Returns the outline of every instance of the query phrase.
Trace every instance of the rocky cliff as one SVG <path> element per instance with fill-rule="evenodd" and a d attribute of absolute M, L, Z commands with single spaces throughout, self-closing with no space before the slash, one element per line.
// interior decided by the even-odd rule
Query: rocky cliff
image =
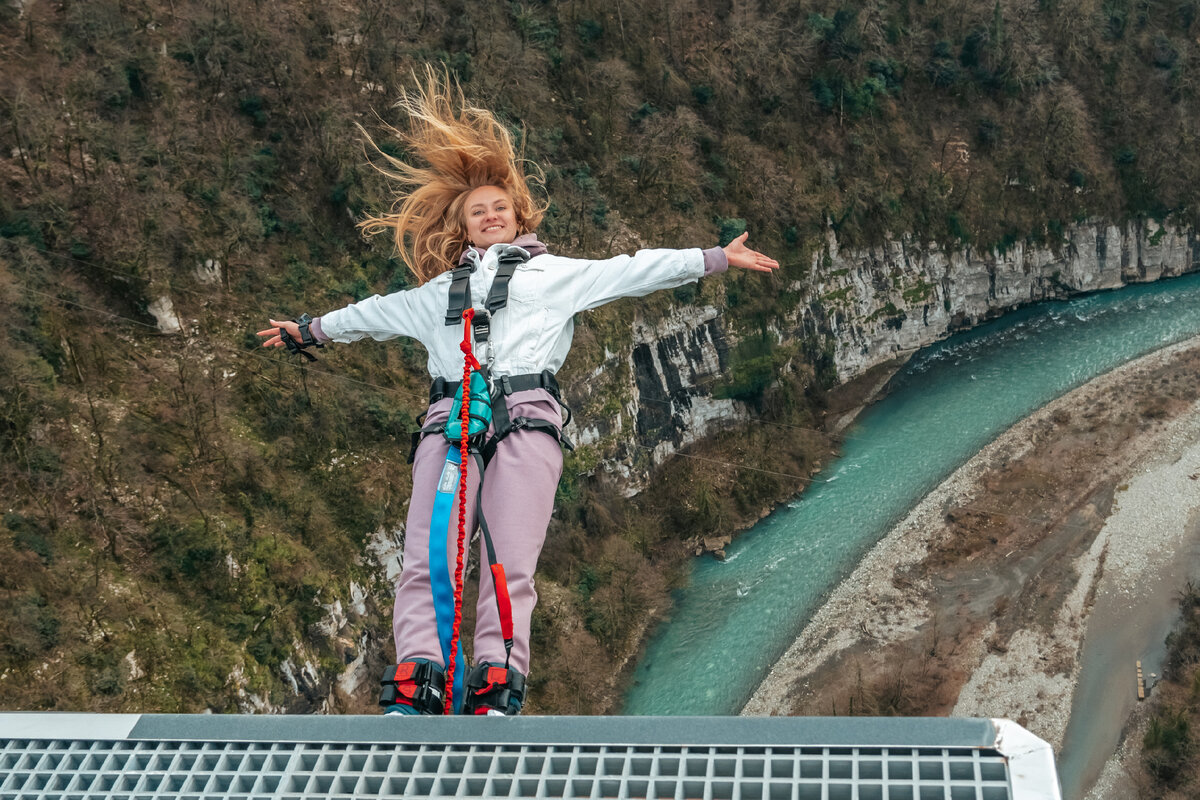
<path fill-rule="evenodd" d="M 872 368 L 1025 304 L 1200 271 L 1200 238 L 1194 231 L 1163 228 L 1152 221 L 1122 228 L 1099 222 L 1084 223 L 1068 230 L 1058 246 L 1036 247 L 1019 243 L 1004 251 L 949 250 L 903 237 L 865 250 L 841 250 L 832 232 L 813 258 L 811 275 L 787 288 L 802 299 L 774 331 L 781 346 L 811 337 L 831 345 L 839 381 L 845 382 Z M 679 305 L 657 322 L 637 317 L 630 338 L 614 352 L 606 349 L 602 365 L 572 382 L 568 398 L 581 411 L 568 431 L 580 445 L 595 445 L 606 456 L 597 465 L 617 475 L 627 496 L 640 492 L 651 470 L 684 447 L 716 431 L 744 423 L 752 414 L 744 402 L 712 396 L 714 383 L 726 375 L 736 339 L 715 307 Z"/>
<path fill-rule="evenodd" d="M 901 238 L 879 248 L 852 252 L 840 251 L 832 234 L 828 237 L 825 251 L 814 259 L 814 284 L 792 288 L 808 292 L 809 304 L 798 316 L 832 340 L 839 380 L 849 380 L 873 366 L 928 345 L 952 333 L 1030 303 L 1175 276 L 1200 269 L 1200 239 L 1194 231 L 1167 229 L 1151 221 L 1123 229 L 1095 221 L 1069 229 L 1058 247 L 1036 247 L 1016 243 L 1006 252 L 948 251 Z"/>
<path fill-rule="evenodd" d="M 581 411 L 567 431 L 578 445 L 594 445 L 611 456 L 599 465 L 617 476 L 626 497 L 640 492 L 653 469 L 679 450 L 719 430 L 743 423 L 750 417 L 745 403 L 713 396 L 714 383 L 728 370 L 731 338 L 716 307 L 676 306 L 663 318 L 651 321 L 637 314 L 628 341 L 615 352 L 605 350 L 603 362 L 582 380 L 575 380 L 569 389 L 568 402 Z"/>

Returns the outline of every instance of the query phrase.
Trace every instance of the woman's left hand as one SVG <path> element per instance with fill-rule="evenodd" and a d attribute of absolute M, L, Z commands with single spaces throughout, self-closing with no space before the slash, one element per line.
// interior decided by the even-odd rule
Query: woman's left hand
<path fill-rule="evenodd" d="M 269 318 L 269 322 L 273 327 L 258 332 L 255 334 L 266 339 L 262 344 L 263 347 L 284 347 L 284 342 L 280 334 L 281 330 L 286 330 L 291 337 L 297 341 L 301 341 L 302 337 L 300 332 L 299 325 L 294 321 L 277 321 Z"/>
<path fill-rule="evenodd" d="M 757 271 L 770 272 L 779 268 L 779 262 L 745 246 L 745 242 L 748 237 L 748 230 L 723 248 L 730 266 Z"/>

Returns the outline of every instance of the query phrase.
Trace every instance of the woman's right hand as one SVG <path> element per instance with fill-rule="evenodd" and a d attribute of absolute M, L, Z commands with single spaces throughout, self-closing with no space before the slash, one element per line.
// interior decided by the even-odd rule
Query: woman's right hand
<path fill-rule="evenodd" d="M 274 327 L 260 331 L 255 334 L 261 337 L 268 337 L 262 344 L 263 347 L 283 347 L 284 343 L 280 334 L 280 329 L 285 330 L 295 341 L 300 341 L 301 337 L 299 325 L 293 321 L 277 321 L 270 318 L 269 323 Z"/>
<path fill-rule="evenodd" d="M 777 261 L 763 254 L 748 248 L 745 244 L 748 237 L 748 232 L 744 232 L 730 243 L 723 248 L 730 266 L 756 271 L 770 272 L 778 269 L 780 265 Z"/>

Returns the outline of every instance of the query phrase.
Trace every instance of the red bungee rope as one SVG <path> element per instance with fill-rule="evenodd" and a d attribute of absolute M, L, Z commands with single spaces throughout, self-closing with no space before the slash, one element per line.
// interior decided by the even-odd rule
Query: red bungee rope
<path fill-rule="evenodd" d="M 460 447 L 460 465 L 458 511 L 458 531 L 454 594 L 454 617 L 448 662 L 445 705 L 445 715 L 453 714 L 453 690 L 456 654 L 458 647 L 462 615 L 463 578 L 466 529 L 467 464 L 468 460 L 468 439 L 470 408 L 470 385 L 472 369 L 479 370 L 480 366 L 472 352 L 471 338 L 474 309 L 470 307 L 463 312 L 464 326 L 464 335 L 460 348 L 464 354 L 464 372 L 461 391 Z"/>

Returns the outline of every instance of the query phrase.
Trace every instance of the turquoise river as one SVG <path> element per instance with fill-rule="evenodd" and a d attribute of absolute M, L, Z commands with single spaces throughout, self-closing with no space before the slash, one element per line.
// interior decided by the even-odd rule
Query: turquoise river
<path fill-rule="evenodd" d="M 781 507 L 733 542 L 723 563 L 710 558 L 696 560 L 687 587 L 677 594 L 671 618 L 658 629 L 640 660 L 624 707 L 627 714 L 718 715 L 737 714 L 774 663 L 783 654 L 830 591 L 850 573 L 862 555 L 928 493 L 975 453 L 1013 424 L 1063 393 L 1140 355 L 1200 333 L 1200 273 L 1184 277 L 1031 306 L 922 350 L 893 378 L 886 396 L 866 410 L 849 430 L 840 455 L 799 498 Z"/>

